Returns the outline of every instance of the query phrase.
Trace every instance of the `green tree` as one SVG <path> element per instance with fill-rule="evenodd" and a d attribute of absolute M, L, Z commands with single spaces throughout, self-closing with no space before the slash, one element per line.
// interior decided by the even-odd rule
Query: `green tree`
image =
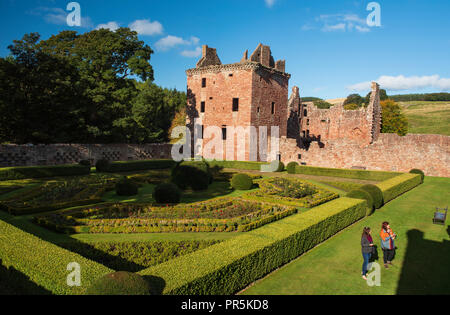
<path fill-rule="evenodd" d="M 72 133 L 76 133 L 78 115 L 76 109 L 79 104 L 83 102 L 83 98 L 77 86 L 79 76 L 76 69 L 62 58 L 46 54 L 40 48 L 38 43 L 40 36 L 36 33 L 26 34 L 21 40 L 16 40 L 9 47 L 11 53 L 10 57 L 0 59 L 0 90 L 2 97 L 0 104 L 3 120 L 0 127 L 0 133 L 1 141 L 20 143 L 32 142 L 36 143 L 67 142 L 70 138 Z"/>
<path fill-rule="evenodd" d="M 392 100 L 389 99 L 381 102 L 382 112 L 382 133 L 396 133 L 401 136 L 405 136 L 408 132 L 408 121 L 406 117 L 402 112 L 399 104 Z"/>
<path fill-rule="evenodd" d="M 344 106 L 348 104 L 355 104 L 359 106 L 361 106 L 364 104 L 365 100 L 365 99 L 358 94 L 352 94 L 348 96 L 344 102 Z"/>
<path fill-rule="evenodd" d="M 380 101 L 384 101 L 388 99 L 389 99 L 389 97 L 385 89 L 380 89 Z M 372 93 L 370 92 L 369 92 L 366 97 L 365 100 L 365 106 L 368 106 L 370 102 L 370 98 Z"/>
<path fill-rule="evenodd" d="M 36 33 L 27 34 L 20 40 L 15 40 L 10 47 L 11 57 L 0 59 L 0 93 L 5 96 L 0 102 L 2 114 L 0 130 L 0 141 L 20 143 L 83 142 L 120 142 L 134 139 L 132 135 L 125 134 L 124 121 L 133 119 L 136 115 L 133 111 L 133 105 L 140 92 L 136 86 L 136 79 L 148 82 L 153 81 L 153 69 L 149 62 L 153 51 L 149 46 L 138 40 L 137 33 L 127 28 L 121 28 L 113 32 L 105 29 L 91 31 L 80 35 L 73 31 L 64 31 L 45 40 L 40 41 L 40 36 Z"/>
<path fill-rule="evenodd" d="M 154 142 L 165 142 L 169 140 L 169 136 L 168 132 L 172 121 L 177 111 L 182 107 L 186 107 L 186 93 L 175 90 L 164 89 L 148 81 L 144 83 L 136 83 L 138 93 L 132 102 L 131 115 L 123 119 L 118 123 L 128 136 L 127 141 L 137 143 Z"/>

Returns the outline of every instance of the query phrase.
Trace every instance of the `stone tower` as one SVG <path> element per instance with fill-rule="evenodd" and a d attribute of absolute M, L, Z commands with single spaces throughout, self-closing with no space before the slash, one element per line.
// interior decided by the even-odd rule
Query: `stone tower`
<path fill-rule="evenodd" d="M 271 126 L 279 126 L 279 137 L 285 137 L 287 132 L 288 102 L 288 89 L 290 74 L 285 72 L 285 60 L 279 60 L 275 62 L 269 46 L 260 44 L 249 58 L 247 50 L 240 62 L 231 64 L 222 64 L 215 49 L 203 45 L 202 56 L 195 68 L 187 70 L 187 124 L 192 132 L 197 131 L 201 136 L 203 150 L 198 154 L 206 158 L 218 158 L 217 155 L 213 156 L 204 150 L 210 138 L 203 133 L 207 128 L 213 126 L 221 130 L 224 160 L 236 159 L 255 160 L 254 156 L 250 154 L 250 148 L 254 148 L 255 142 L 259 145 L 269 142 Z M 255 128 L 258 136 L 262 127 L 267 127 L 268 134 L 266 139 L 258 140 L 258 137 L 251 137 L 245 133 L 251 125 Z M 225 155 L 227 151 L 226 142 L 234 139 L 234 156 Z M 238 140 L 244 137 L 246 138 L 245 149 L 237 145 Z M 230 135 L 230 127 L 236 128 L 240 127 L 245 128 Z M 270 158 L 258 154 L 256 160 L 265 161 Z M 238 153 L 243 154 L 240 159 Z"/>

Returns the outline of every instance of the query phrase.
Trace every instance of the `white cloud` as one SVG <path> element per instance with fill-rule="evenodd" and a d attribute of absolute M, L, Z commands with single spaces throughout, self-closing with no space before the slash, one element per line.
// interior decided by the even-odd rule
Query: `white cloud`
<path fill-rule="evenodd" d="M 104 29 L 108 29 L 112 31 L 114 31 L 121 27 L 119 25 L 117 22 L 112 21 L 105 24 L 100 24 L 95 28 L 98 30 L 103 28 Z"/>
<path fill-rule="evenodd" d="M 181 52 L 181 55 L 187 57 L 191 58 L 198 57 L 202 54 L 202 50 L 201 47 L 196 47 L 195 50 L 185 50 Z"/>
<path fill-rule="evenodd" d="M 50 24 L 61 25 L 67 25 L 67 17 L 70 12 L 60 8 L 42 7 L 37 8 L 26 12 L 29 14 L 38 16 L 42 16 L 45 22 Z M 90 17 L 85 16 L 81 15 L 81 26 L 79 27 L 86 28 L 93 28 L 93 23 Z"/>
<path fill-rule="evenodd" d="M 169 35 L 159 40 L 155 43 L 155 47 L 159 50 L 162 51 L 166 51 L 176 46 L 181 45 L 186 45 L 190 43 L 180 37 Z"/>
<path fill-rule="evenodd" d="M 365 33 L 370 32 L 370 28 L 368 27 L 365 19 L 360 17 L 355 14 L 323 14 L 315 19 L 315 26 L 311 25 L 311 23 L 305 24 L 302 28 L 303 32 L 304 31 L 312 30 L 318 28 L 325 32 L 334 32 L 339 31 L 343 32 L 348 31 L 356 31 L 361 33 Z"/>
<path fill-rule="evenodd" d="M 450 78 L 442 78 L 438 75 L 426 76 L 414 76 L 406 77 L 402 75 L 397 76 L 382 76 L 375 81 L 380 84 L 381 88 L 388 90 L 394 91 L 409 90 L 418 90 L 428 88 L 432 88 L 437 89 L 441 91 L 450 91 Z M 369 90 L 372 82 L 362 82 L 350 86 L 346 89 L 357 91 L 362 91 Z"/>
<path fill-rule="evenodd" d="M 266 5 L 270 8 L 275 4 L 276 0 L 265 0 Z"/>
<path fill-rule="evenodd" d="M 200 41 L 200 39 L 194 36 L 193 36 L 188 40 L 186 40 L 180 37 L 169 35 L 163 38 L 162 38 L 155 43 L 155 46 L 157 50 L 162 51 L 166 51 L 177 46 L 184 45 L 197 45 Z M 188 50 L 185 51 L 187 55 L 192 55 L 193 51 L 187 51 Z M 195 50 L 196 53 L 198 51 L 196 50 Z"/>
<path fill-rule="evenodd" d="M 197 45 L 199 43 L 200 39 L 194 36 L 191 37 L 191 42 L 193 45 Z"/>
<path fill-rule="evenodd" d="M 134 31 L 135 31 L 140 35 L 149 35 L 149 36 L 162 34 L 163 30 L 163 28 L 162 24 L 157 21 L 152 22 L 148 19 L 143 19 L 145 20 L 137 20 L 129 24 L 129 28 Z"/>
<path fill-rule="evenodd" d="M 346 24 L 344 23 L 338 23 L 340 24 L 332 25 L 325 25 L 322 29 L 322 31 L 326 32 L 337 31 L 345 31 L 346 29 Z"/>

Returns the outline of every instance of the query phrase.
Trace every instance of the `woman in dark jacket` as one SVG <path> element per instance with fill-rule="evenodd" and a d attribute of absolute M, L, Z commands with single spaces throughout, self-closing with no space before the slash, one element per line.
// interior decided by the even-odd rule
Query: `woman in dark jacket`
<path fill-rule="evenodd" d="M 367 281 L 367 274 L 368 270 L 367 270 L 370 258 L 371 258 L 372 253 L 374 244 L 373 245 L 373 240 L 371 234 L 371 230 L 369 227 L 365 227 L 362 234 L 361 243 L 363 259 L 362 272 L 362 278 Z"/>

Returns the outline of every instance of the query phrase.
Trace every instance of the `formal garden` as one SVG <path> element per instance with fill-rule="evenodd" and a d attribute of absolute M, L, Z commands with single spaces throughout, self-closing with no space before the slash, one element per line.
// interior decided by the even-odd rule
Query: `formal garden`
<path fill-rule="evenodd" d="M 260 173 L 262 163 L 250 162 L 186 161 L 179 163 L 169 160 L 114 162 L 100 160 L 94 165 L 82 160 L 79 165 L 0 168 L 0 293 L 11 294 L 234 294 L 278 268 L 290 262 L 355 223 L 374 214 L 386 204 L 423 183 L 424 175 L 420 170 L 413 170 L 409 173 L 332 169 L 302 166 L 292 163 L 280 166 L 276 173 Z M 80 265 L 81 284 L 73 286 L 67 284 L 68 266 L 71 262 Z"/>

